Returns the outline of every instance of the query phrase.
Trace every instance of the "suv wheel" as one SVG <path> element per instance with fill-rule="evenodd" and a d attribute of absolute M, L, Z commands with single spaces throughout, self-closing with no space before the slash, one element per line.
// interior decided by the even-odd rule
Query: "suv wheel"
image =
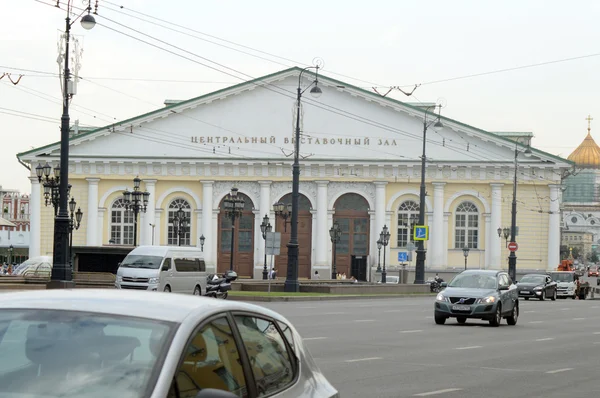
<path fill-rule="evenodd" d="M 512 312 L 510 316 L 506 318 L 508 325 L 513 325 L 513 326 L 517 324 L 519 313 L 519 308 L 518 303 L 515 303 L 515 305 Z"/>
<path fill-rule="evenodd" d="M 552 301 L 555 301 L 557 297 L 557 293 L 556 290 L 554 290 L 553 295 L 551 298 Z"/>
<path fill-rule="evenodd" d="M 436 314 L 435 316 L 434 314 L 435 323 L 439 325 L 441 325 L 445 324 L 446 318 L 447 317 L 441 316 Z"/>
<path fill-rule="evenodd" d="M 489 324 L 492 326 L 497 327 L 500 325 L 502 319 L 501 312 L 501 306 L 499 303 L 496 308 L 496 311 L 493 318 L 489 320 Z"/>
<path fill-rule="evenodd" d="M 545 296 L 545 290 L 542 290 L 542 295 L 541 293 L 540 301 L 544 301 L 546 297 Z"/>

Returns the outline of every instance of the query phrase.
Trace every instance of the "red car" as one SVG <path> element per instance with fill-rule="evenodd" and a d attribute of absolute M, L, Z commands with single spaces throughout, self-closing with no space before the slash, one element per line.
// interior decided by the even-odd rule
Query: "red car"
<path fill-rule="evenodd" d="M 594 276 L 599 277 L 599 271 L 598 266 L 593 266 L 589 268 L 588 273 L 588 277 L 590 277 Z"/>

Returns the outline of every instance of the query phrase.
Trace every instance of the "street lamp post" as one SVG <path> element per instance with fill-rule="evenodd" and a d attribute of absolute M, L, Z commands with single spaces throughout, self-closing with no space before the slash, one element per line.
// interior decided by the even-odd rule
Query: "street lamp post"
<path fill-rule="evenodd" d="M 273 209 L 276 217 L 280 217 L 283 219 L 284 223 L 284 231 L 287 232 L 287 224 L 289 223 L 288 219 L 291 218 L 292 214 L 292 204 L 287 204 L 287 207 L 284 203 L 280 202 L 278 202 L 273 205 Z"/>
<path fill-rule="evenodd" d="M 381 267 L 381 255 L 382 243 L 381 239 L 378 239 L 376 243 L 377 243 L 378 253 L 378 265 L 376 271 L 376 273 L 380 273 L 382 272 Z"/>
<path fill-rule="evenodd" d="M 133 246 L 137 246 L 137 236 L 138 214 L 141 212 L 146 212 L 150 193 L 146 191 L 141 191 L 140 187 L 141 179 L 136 176 L 133 181 L 134 185 L 133 191 L 127 190 L 123 192 L 123 198 L 125 205 L 126 210 L 132 211 L 134 215 L 134 237 Z"/>
<path fill-rule="evenodd" d="M 269 233 L 272 231 L 272 227 L 269 221 L 269 219 L 268 215 L 265 215 L 261 224 L 260 227 L 263 239 L 265 240 L 265 245 L 264 262 L 263 273 L 262 271 L 263 280 L 267 280 L 268 278 L 267 261 L 267 233 Z"/>
<path fill-rule="evenodd" d="M 318 63 L 316 66 L 306 67 L 299 73 L 297 93 L 296 110 L 296 120 L 294 148 L 294 160 L 292 170 L 292 175 L 293 179 L 292 188 L 291 231 L 290 240 L 287 245 L 288 251 L 286 280 L 284 286 L 284 292 L 296 292 L 299 290 L 298 277 L 298 257 L 299 255 L 298 242 L 299 185 L 300 175 L 299 150 L 300 146 L 300 129 L 301 107 L 301 98 L 304 91 L 314 85 L 309 91 L 313 96 L 318 97 L 322 94 L 322 90 L 318 85 L 318 71 L 322 64 Z M 316 69 L 315 80 L 307 87 L 303 91 L 301 85 L 302 74 L 309 69 Z"/>
<path fill-rule="evenodd" d="M 70 221 L 68 211 L 68 195 L 69 141 L 70 120 L 69 111 L 69 102 L 72 95 L 71 80 L 69 65 L 69 47 L 71 26 L 81 17 L 81 24 L 84 29 L 89 30 L 95 26 L 95 20 L 91 13 L 91 4 L 88 0 L 88 7 L 71 21 L 73 0 L 67 0 L 67 9 L 65 36 L 65 52 L 63 58 L 64 64 L 62 88 L 63 102 L 61 121 L 60 158 L 60 169 L 58 183 L 58 199 L 59 209 L 54 221 L 53 264 L 49 288 L 72 287 L 72 273 L 68 258 L 69 238 L 69 229 Z M 82 16 L 87 11 L 86 15 Z"/>
<path fill-rule="evenodd" d="M 12 263 L 12 256 L 14 248 L 12 244 L 11 244 L 8 249 L 8 255 L 9 253 L 8 260 L 8 265 L 11 265 Z"/>
<path fill-rule="evenodd" d="M 338 222 L 334 221 L 333 225 L 329 231 L 330 237 L 333 247 L 333 256 L 332 271 L 331 275 L 332 279 L 337 279 L 337 275 L 336 254 L 337 244 L 341 239 L 341 229 Z"/>
<path fill-rule="evenodd" d="M 419 200 L 420 198 L 419 217 L 419 225 L 424 225 L 425 221 L 425 203 L 426 191 L 425 182 L 426 160 L 426 141 L 427 129 L 433 124 L 435 129 L 443 127 L 440 118 L 441 105 L 434 105 L 426 108 L 423 120 L 423 138 L 421 164 L 421 178 Z M 425 283 L 425 262 L 426 252 L 423 239 L 417 242 L 417 253 L 415 275 L 415 284 L 421 284 Z M 434 121 L 427 122 L 428 111 L 437 107 L 439 108 L 438 114 Z"/>
<path fill-rule="evenodd" d="M 186 215 L 185 211 L 180 206 L 176 213 L 175 217 L 173 217 L 172 222 L 175 234 L 176 233 L 178 246 L 181 246 L 181 235 L 184 235 L 188 225 L 190 219 Z"/>
<path fill-rule="evenodd" d="M 470 248 L 466 246 L 464 246 L 463 249 L 463 253 L 465 260 L 465 270 L 467 270 L 467 259 L 469 254 Z"/>
<path fill-rule="evenodd" d="M 511 220 L 510 237 L 511 243 L 515 242 L 516 234 L 516 222 L 517 204 L 516 200 L 517 188 L 518 162 L 518 156 L 522 151 L 526 157 L 530 157 L 532 153 L 529 145 L 526 145 L 524 149 L 519 150 L 519 143 L 517 139 L 515 143 L 514 160 L 514 171 L 513 190 L 513 194 L 511 216 Z M 516 267 L 517 261 L 516 252 L 511 250 L 509 256 L 509 275 L 512 280 L 516 280 Z"/>
<path fill-rule="evenodd" d="M 386 283 L 386 275 L 387 277 L 386 268 L 386 249 L 385 249 L 389 243 L 390 235 L 387 225 L 384 225 L 384 226 L 381 233 L 380 232 L 380 237 L 379 241 L 380 241 L 384 251 L 383 254 L 383 265 L 381 283 Z"/>
<path fill-rule="evenodd" d="M 506 228 L 502 228 L 500 226 L 497 230 L 499 238 L 500 237 L 504 236 L 505 240 L 505 246 L 506 248 L 508 244 L 508 240 L 510 233 L 510 228 L 504 227 Z"/>
<path fill-rule="evenodd" d="M 238 188 L 233 187 L 228 195 L 225 197 L 223 201 L 225 208 L 226 216 L 231 218 L 231 241 L 230 270 L 233 270 L 234 255 L 235 229 L 235 223 L 236 217 L 241 216 L 245 205 L 245 202 L 243 198 L 238 196 Z"/>
<path fill-rule="evenodd" d="M 83 213 L 79 207 L 76 212 L 75 209 L 77 204 L 73 196 L 69 202 L 70 219 L 69 228 L 70 233 L 69 234 L 69 262 L 72 270 L 73 252 L 72 254 L 73 240 L 73 236 L 74 230 L 78 230 L 80 228 L 81 222 L 83 215 Z"/>
<path fill-rule="evenodd" d="M 202 234 L 199 239 L 200 240 L 201 250 L 203 253 L 204 242 L 205 244 L 205 239 L 206 239 L 203 234 Z"/>

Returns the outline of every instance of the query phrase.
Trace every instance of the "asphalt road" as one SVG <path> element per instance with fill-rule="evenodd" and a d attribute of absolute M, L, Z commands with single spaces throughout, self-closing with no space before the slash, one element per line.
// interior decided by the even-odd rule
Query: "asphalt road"
<path fill-rule="evenodd" d="M 285 315 L 298 329 L 324 374 L 340 392 L 342 397 L 424 397 L 429 396 L 445 398 L 472 397 L 529 397 L 568 398 L 597 396 L 600 389 L 600 300 L 522 301 L 520 317 L 516 326 L 508 326 L 505 320 L 499 328 L 489 327 L 487 322 L 474 320 L 459 326 L 454 319 L 449 319 L 444 326 L 435 325 L 433 319 L 434 297 L 414 298 L 305 302 L 276 302 L 263 304 Z"/>

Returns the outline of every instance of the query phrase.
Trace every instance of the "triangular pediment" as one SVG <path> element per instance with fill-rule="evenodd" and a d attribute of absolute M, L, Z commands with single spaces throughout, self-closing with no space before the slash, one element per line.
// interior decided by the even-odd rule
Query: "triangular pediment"
<path fill-rule="evenodd" d="M 293 68 L 186 101 L 180 102 L 146 114 L 72 137 L 70 141 L 70 158 L 77 160 L 102 158 L 111 160 L 156 159 L 188 161 L 199 160 L 242 161 L 246 160 L 291 161 L 294 148 L 293 139 L 296 120 L 296 91 L 301 69 Z M 487 161 L 505 163 L 514 160 L 515 142 L 506 137 L 488 132 L 442 116 L 443 128 L 436 130 L 433 126 L 436 116 L 429 110 L 390 99 L 319 74 L 318 83 L 324 94 L 317 99 L 312 98 L 307 89 L 302 98 L 300 156 L 308 161 L 409 163 L 420 162 L 423 142 L 423 121 L 426 114 L 429 127 L 427 131 L 427 158 L 430 163 L 479 163 Z M 19 159 L 26 162 L 45 156 L 58 156 L 60 147 L 58 143 L 19 154 Z M 524 162 L 550 162 L 559 167 L 569 167 L 571 162 L 535 149 L 533 156 Z M 307 70 L 302 76 L 302 89 L 314 82 L 315 75 Z"/>

